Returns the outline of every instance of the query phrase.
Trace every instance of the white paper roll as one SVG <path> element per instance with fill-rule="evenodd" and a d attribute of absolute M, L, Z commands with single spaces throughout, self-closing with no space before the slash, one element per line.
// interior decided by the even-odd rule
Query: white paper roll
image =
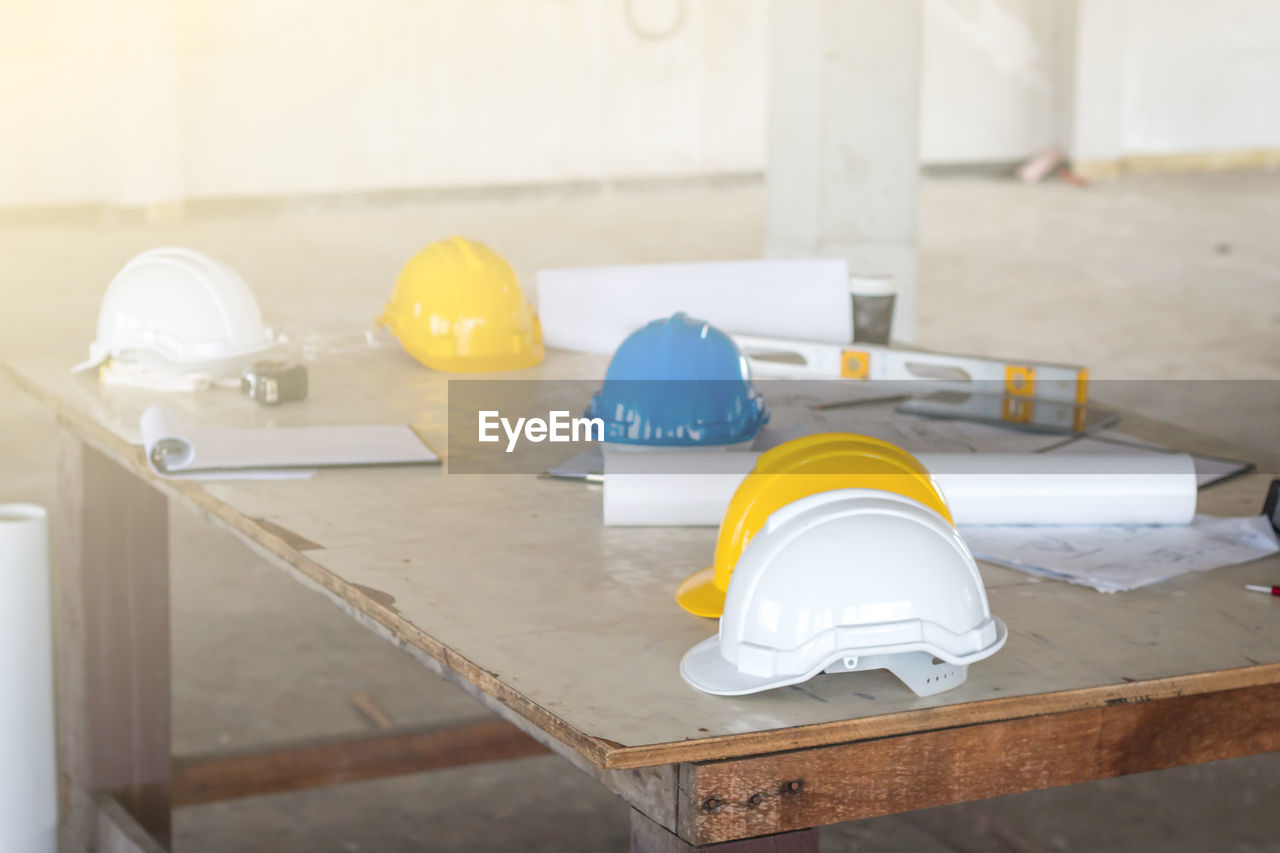
<path fill-rule="evenodd" d="M 1002 524 L 1187 524 L 1195 513 L 1197 485 L 1193 461 L 1188 454 L 1145 453 L 1132 455 L 1110 454 L 917 454 L 944 494 L 957 525 Z M 758 453 L 730 453 L 676 456 L 653 453 L 632 464 L 607 456 L 603 488 L 604 524 L 611 526 L 718 526 L 737 486 L 754 465 Z"/>
<path fill-rule="evenodd" d="M 56 777 L 48 526 L 45 509 L 30 504 L 0 504 L 0 616 L 0 847 L 2 851 L 53 853 L 57 848 Z"/>
<path fill-rule="evenodd" d="M 682 311 L 732 334 L 771 335 L 831 343 L 847 343 L 853 338 L 847 265 L 845 259 L 768 259 L 539 270 L 538 275 L 538 313 L 547 347 L 604 354 L 611 354 L 625 337 L 648 322 Z"/>
<path fill-rule="evenodd" d="M 654 450 L 647 453 L 606 453 L 603 492 L 603 516 L 605 526 L 687 526 L 718 525 L 737 486 L 753 467 L 760 454 L 742 451 L 675 452 Z"/>
<path fill-rule="evenodd" d="M 1017 524 L 1058 525 L 1139 524 L 1180 525 L 1189 523 L 1196 512 L 1197 485 L 1194 463 L 1189 454 L 1161 453 L 1088 455 L 1084 454 L 916 454 L 918 460 L 931 472 L 946 498 L 956 525 L 1002 525 Z"/>

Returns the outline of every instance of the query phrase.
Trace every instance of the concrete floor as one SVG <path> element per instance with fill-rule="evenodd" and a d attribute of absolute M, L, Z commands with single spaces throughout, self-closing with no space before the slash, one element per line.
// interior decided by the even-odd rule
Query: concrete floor
<path fill-rule="evenodd" d="M 1033 187 L 991 180 L 937 179 L 925 182 L 922 196 L 919 343 L 945 349 L 1087 363 L 1104 378 L 1280 378 L 1280 173 L 1136 177 L 1083 190 L 1056 183 Z M 612 193 L 546 192 L 519 197 L 213 208 L 179 225 L 149 226 L 125 217 L 87 214 L 35 223 L 10 215 L 0 229 L 0 358 L 38 354 L 81 355 L 91 337 L 102 286 L 128 256 L 150 246 L 178 242 L 229 260 L 255 287 L 267 318 L 295 334 L 358 331 L 387 297 L 398 265 L 420 245 L 456 231 L 499 246 L 528 279 L 539 266 L 754 256 L 762 243 L 763 191 L 756 185 Z M 475 719 L 482 710 L 224 536 L 177 509 L 172 517 L 175 751 L 186 752 L 352 731 L 365 725 L 347 701 L 352 691 L 366 692 L 399 723 Z M 620 851 L 626 849 L 627 811 L 621 802 L 557 758 L 541 758 L 183 810 L 177 814 L 176 843 L 180 851 Z M 1280 759 L 1262 756 L 830 827 L 822 833 L 823 851 L 1280 850 L 1280 811 L 1265 807 L 1280 795 Z M 10 386 L 0 383 L 0 500 L 52 501 L 52 420 Z M 1274 436 L 1261 431 L 1238 399 L 1237 440 L 1274 450 Z M 1274 409 L 1273 396 L 1251 404 Z"/>

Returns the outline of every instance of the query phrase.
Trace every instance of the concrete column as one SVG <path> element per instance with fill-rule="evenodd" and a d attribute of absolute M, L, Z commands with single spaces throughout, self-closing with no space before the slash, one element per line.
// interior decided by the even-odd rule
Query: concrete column
<path fill-rule="evenodd" d="M 894 330 L 897 340 L 910 340 L 914 334 L 917 214 L 919 86 L 921 62 L 922 9 L 920 0 L 773 0 L 771 12 L 766 238 L 768 256 L 822 255 L 848 258 L 852 274 L 893 276 L 899 288 Z"/>
<path fill-rule="evenodd" d="M 1126 69 L 1127 7 L 1125 0 L 1075 0 L 1075 18 L 1072 36 L 1070 73 L 1064 76 L 1070 90 L 1066 100 L 1069 114 L 1067 151 L 1077 172 L 1091 178 L 1113 177 L 1118 174 L 1124 152 L 1123 123 Z"/>

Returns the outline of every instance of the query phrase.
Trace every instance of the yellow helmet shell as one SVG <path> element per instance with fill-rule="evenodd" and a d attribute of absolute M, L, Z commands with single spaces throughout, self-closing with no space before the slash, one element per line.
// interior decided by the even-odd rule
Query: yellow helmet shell
<path fill-rule="evenodd" d="M 396 335 L 406 352 L 431 369 L 452 372 L 492 372 L 522 369 L 540 364 L 545 355 L 539 319 L 527 301 L 513 269 L 497 252 L 480 243 L 455 236 L 428 246 L 411 258 L 399 273 L 391 299 L 379 321 Z"/>
<path fill-rule="evenodd" d="M 912 498 L 953 522 L 946 501 L 927 469 L 908 452 L 888 442 L 866 436 L 843 433 L 824 433 L 788 441 L 763 454 L 736 490 L 719 529 L 713 565 L 687 578 L 676 591 L 678 604 L 695 615 L 717 618 L 721 615 L 732 572 L 742 552 L 775 510 L 810 495 L 835 489 L 857 488 L 881 490 Z"/>

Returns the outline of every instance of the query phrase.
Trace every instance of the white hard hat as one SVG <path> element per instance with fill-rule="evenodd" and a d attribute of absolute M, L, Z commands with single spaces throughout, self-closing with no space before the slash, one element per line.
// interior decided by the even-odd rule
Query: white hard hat
<path fill-rule="evenodd" d="M 109 358 L 163 363 L 178 370 L 233 371 L 272 345 L 255 298 L 245 281 L 231 268 L 191 249 L 166 247 L 147 250 L 131 259 L 109 283 L 100 306 L 96 339 L 90 346 L 90 358 L 73 369 L 78 370 L 98 366 Z"/>
<path fill-rule="evenodd" d="M 741 554 L 730 582 L 718 634 L 691 648 L 681 660 L 681 676 L 698 690 L 721 695 L 740 695 L 802 682 L 820 673 L 886 668 L 919 695 L 931 695 L 964 683 L 968 665 L 991 655 L 1002 647 L 1008 634 L 1003 623 L 990 614 L 983 584 L 973 557 L 953 527 L 941 515 L 917 501 L 891 492 L 869 489 L 837 489 L 799 499 L 775 511 Z"/>

